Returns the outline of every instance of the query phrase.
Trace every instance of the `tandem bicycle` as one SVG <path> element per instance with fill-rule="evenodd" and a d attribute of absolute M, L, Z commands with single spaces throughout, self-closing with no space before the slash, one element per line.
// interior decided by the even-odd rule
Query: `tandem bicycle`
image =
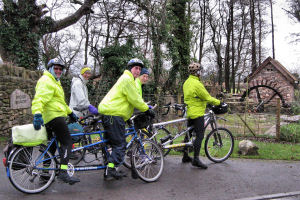
<path fill-rule="evenodd" d="M 150 126 L 146 129 L 142 130 L 148 134 L 153 135 L 149 138 L 157 142 L 163 150 L 164 156 L 168 155 L 172 149 L 177 150 L 182 150 L 183 148 L 187 148 L 189 152 L 193 150 L 193 143 L 195 139 L 195 135 L 193 131 L 194 127 L 192 126 L 186 126 L 182 131 L 173 133 L 166 128 L 166 124 L 167 125 L 183 122 L 187 124 L 188 119 L 184 117 L 186 110 L 185 104 L 175 104 L 173 105 L 170 104 L 163 106 L 168 109 L 166 113 L 167 115 L 171 107 L 174 109 L 182 112 L 182 118 L 177 119 L 164 122 L 155 123 Z M 234 147 L 234 138 L 231 132 L 227 129 L 223 127 L 219 127 L 217 121 L 219 119 L 226 121 L 223 117 L 218 116 L 218 114 L 223 114 L 227 112 L 227 109 L 225 110 L 220 109 L 217 105 L 208 107 L 208 112 L 204 116 L 204 132 L 210 124 L 211 130 L 206 136 L 204 146 L 205 153 L 208 159 L 216 163 L 222 162 L 229 158 L 233 151 Z M 176 139 L 187 134 L 188 138 L 187 142 L 178 142 Z"/>
<path fill-rule="evenodd" d="M 7 159 L 6 170 L 7 175 L 12 185 L 21 192 L 32 194 L 41 192 L 47 189 L 53 182 L 59 170 L 59 144 L 55 136 L 45 145 L 43 144 L 31 147 L 21 146 L 17 146 L 11 150 Z M 130 121 L 132 125 L 131 129 L 127 129 L 127 134 L 132 136 L 126 147 L 131 149 L 130 160 L 132 169 L 138 176 L 142 180 L 146 182 L 153 182 L 159 179 L 163 171 L 164 163 L 163 154 L 161 148 L 152 140 L 142 138 L 134 126 L 135 120 L 140 114 L 137 114 L 130 118 Z M 72 152 L 80 152 L 84 156 L 87 151 L 91 151 L 97 149 L 101 154 L 101 159 L 96 159 L 96 162 L 90 163 L 86 162 L 82 166 L 83 162 L 77 162 L 76 164 L 68 163 L 68 172 L 70 176 L 73 176 L 75 172 L 95 170 L 101 170 L 106 168 L 107 160 L 110 154 L 108 141 L 104 137 L 105 130 L 97 130 L 96 131 L 71 134 L 72 137 L 96 135 L 100 138 L 98 141 L 87 142 L 77 146 L 72 149 Z M 54 156 L 49 150 L 50 147 L 56 145 L 57 150 Z"/>

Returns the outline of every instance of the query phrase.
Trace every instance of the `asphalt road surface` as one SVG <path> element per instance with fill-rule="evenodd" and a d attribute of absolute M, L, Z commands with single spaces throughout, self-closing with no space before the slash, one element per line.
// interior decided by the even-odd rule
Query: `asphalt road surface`
<path fill-rule="evenodd" d="M 222 200 L 243 199 L 247 200 L 260 199 L 285 199 L 287 200 L 300 199 L 300 173 L 299 162 L 273 161 L 252 160 L 240 159 L 229 159 L 223 163 L 217 164 L 211 162 L 205 158 L 202 158 L 204 162 L 208 164 L 208 170 L 203 170 L 193 167 L 189 164 L 181 164 L 181 157 L 173 156 L 167 156 L 165 160 L 164 172 L 158 181 L 153 183 L 146 183 L 139 179 L 132 179 L 129 170 L 123 169 L 128 172 L 128 176 L 119 181 L 113 181 L 107 182 L 103 180 L 103 171 L 78 172 L 76 176 L 80 178 L 81 182 L 72 186 L 56 181 L 45 191 L 39 194 L 31 195 L 24 194 L 16 190 L 10 183 L 6 176 L 4 167 L 1 162 L 0 173 L 0 200 L 13 200 L 17 199 L 26 200 L 48 200 L 52 199 L 61 200 L 65 200 L 70 199 L 75 200 L 79 199 L 86 200 L 136 200 L 134 199 L 143 200 L 191 200 L 195 199 L 212 200 Z"/>

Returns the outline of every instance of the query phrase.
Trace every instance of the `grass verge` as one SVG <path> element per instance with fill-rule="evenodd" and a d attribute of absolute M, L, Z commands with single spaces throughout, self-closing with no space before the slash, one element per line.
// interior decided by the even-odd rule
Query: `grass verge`
<path fill-rule="evenodd" d="M 238 154 L 238 145 L 240 141 L 239 140 L 235 140 L 234 150 L 231 156 L 229 157 L 234 158 L 238 158 L 255 159 L 276 160 L 280 160 L 299 161 L 300 159 L 300 144 L 292 144 L 272 143 L 268 142 L 252 141 L 258 146 L 259 150 L 258 151 L 259 155 L 249 155 L 245 156 L 241 155 Z M 182 155 L 182 152 L 172 150 L 169 155 Z M 206 157 L 204 150 L 204 140 L 203 142 L 200 154 L 201 156 Z M 192 157 L 193 153 L 191 153 Z"/>

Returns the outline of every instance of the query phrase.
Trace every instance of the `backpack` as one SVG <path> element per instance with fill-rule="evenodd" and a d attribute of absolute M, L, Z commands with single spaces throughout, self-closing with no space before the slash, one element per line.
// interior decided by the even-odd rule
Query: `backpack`
<path fill-rule="evenodd" d="M 83 133 L 84 131 L 82 126 L 78 123 L 71 123 L 67 125 L 69 126 L 68 127 L 70 134 Z M 77 143 L 82 139 L 82 135 L 80 136 L 72 136 L 72 139 L 73 143 Z"/>

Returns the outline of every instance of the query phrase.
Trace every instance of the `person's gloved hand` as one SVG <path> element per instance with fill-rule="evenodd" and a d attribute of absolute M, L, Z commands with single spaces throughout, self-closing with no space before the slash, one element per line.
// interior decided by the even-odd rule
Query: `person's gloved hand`
<path fill-rule="evenodd" d="M 149 109 L 153 109 L 153 106 L 149 105 L 148 104 Z"/>
<path fill-rule="evenodd" d="M 89 108 L 89 112 L 95 115 L 98 114 L 98 109 L 92 105 L 89 105 L 88 110 Z"/>
<path fill-rule="evenodd" d="M 77 122 L 79 118 L 75 115 L 77 114 L 74 114 L 72 111 L 72 113 L 68 115 L 70 119 L 71 124 L 73 122 Z"/>
<path fill-rule="evenodd" d="M 145 113 L 146 114 L 152 118 L 155 118 L 155 113 L 152 109 L 148 109 Z"/>
<path fill-rule="evenodd" d="M 41 126 L 44 125 L 44 120 L 43 122 L 42 114 L 38 113 L 39 114 L 35 114 L 33 120 L 33 125 L 35 130 L 37 130 L 41 129 Z"/>
<path fill-rule="evenodd" d="M 220 105 L 220 107 L 226 107 L 228 105 L 224 102 L 221 102 Z"/>

